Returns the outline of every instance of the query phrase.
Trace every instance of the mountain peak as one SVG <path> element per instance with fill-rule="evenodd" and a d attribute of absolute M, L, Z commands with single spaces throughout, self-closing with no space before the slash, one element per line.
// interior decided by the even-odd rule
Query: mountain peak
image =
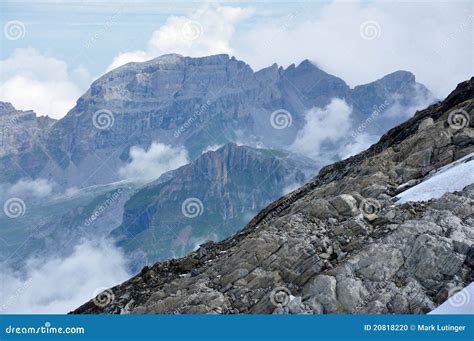
<path fill-rule="evenodd" d="M 380 81 L 395 82 L 414 82 L 416 81 L 415 76 L 413 73 L 405 70 L 398 70 L 396 71 L 388 74 L 381 78 Z"/>
<path fill-rule="evenodd" d="M 469 285 L 472 262 L 466 262 L 466 255 L 471 252 L 474 238 L 466 232 L 466 227 L 472 227 L 471 220 L 474 190 L 472 184 L 454 192 L 450 184 L 446 189 L 451 192 L 405 203 L 398 203 L 397 198 L 408 186 L 429 181 L 457 165 L 463 164 L 467 175 L 472 174 L 472 129 L 470 125 L 455 129 L 447 127 L 453 110 L 464 111 L 472 117 L 471 109 L 474 104 L 473 80 L 463 83 L 443 102 L 430 106 L 402 124 L 392 129 L 366 151 L 326 167 L 307 184 L 271 203 L 251 220 L 241 232 L 218 243 L 206 243 L 186 257 L 160 262 L 145 268 L 134 278 L 109 290 L 119 299 L 104 307 L 89 301 L 73 313 L 134 313 L 138 314 L 191 313 L 248 314 L 295 313 L 356 313 L 360 314 L 387 313 L 427 313 L 448 298 L 438 294 L 454 284 L 461 286 Z M 184 188 L 195 186 L 189 196 L 204 198 L 201 181 L 188 182 Z M 289 298 L 286 306 L 274 304 L 275 290 L 284 290 Z M 224 197 L 213 202 L 208 199 L 202 202 L 206 214 L 225 201 Z M 243 177 L 240 173 L 233 177 L 227 175 L 221 183 L 233 185 Z M 180 209 L 181 200 L 168 200 L 158 194 L 153 197 L 167 205 L 177 201 L 176 212 Z M 253 193 L 252 177 L 245 176 L 246 191 Z M 148 204 L 146 207 L 157 207 L 156 212 L 170 212 L 169 207 Z M 246 168 L 242 161 L 238 166 L 226 168 L 227 172 Z M 278 169 L 262 163 L 256 170 Z M 447 176 L 445 185 L 452 182 L 460 176 Z M 227 174 L 219 168 L 217 175 Z M 244 196 L 242 203 L 246 204 L 250 201 Z M 204 288 L 203 296 L 195 295 Z M 175 184 L 169 189 L 180 188 Z M 430 254 L 430 262 L 425 261 Z"/>
<path fill-rule="evenodd" d="M 12 103 L 0 101 L 0 115 L 3 115 L 11 113 L 16 111 L 15 107 L 11 104 Z"/>

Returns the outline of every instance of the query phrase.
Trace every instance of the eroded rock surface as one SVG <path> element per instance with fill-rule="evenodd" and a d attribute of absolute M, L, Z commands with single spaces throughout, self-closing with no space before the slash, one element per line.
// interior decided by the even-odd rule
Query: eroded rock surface
<path fill-rule="evenodd" d="M 412 186 L 441 167 L 474 152 L 473 130 L 474 78 L 461 84 L 446 100 L 415 114 L 413 118 L 385 134 L 379 142 L 360 154 L 326 167 L 311 182 L 271 204 L 257 215 L 240 233 L 220 243 L 207 243 L 185 258 L 165 261 L 143 269 L 140 274 L 120 285 L 110 289 L 111 303 L 104 306 L 95 304 L 93 300 L 78 308 L 74 313 L 279 313 L 426 313 L 445 301 L 452 291 L 473 281 L 474 211 L 474 185 L 426 202 L 412 202 L 396 205 L 394 201 L 400 185 L 408 183 L 404 188 Z M 467 113 L 467 123 L 460 127 L 452 123 L 452 112 Z"/>

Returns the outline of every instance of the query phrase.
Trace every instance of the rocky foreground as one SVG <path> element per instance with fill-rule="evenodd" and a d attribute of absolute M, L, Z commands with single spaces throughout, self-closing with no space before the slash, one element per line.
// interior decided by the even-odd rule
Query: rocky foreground
<path fill-rule="evenodd" d="M 323 168 L 311 182 L 273 203 L 263 210 L 238 234 L 220 243 L 206 243 L 187 257 L 162 262 L 143 269 L 140 274 L 126 282 L 102 293 L 72 313 L 212 313 L 225 314 L 248 313 L 427 313 L 445 301 L 448 297 L 474 280 L 474 185 L 429 201 L 396 204 L 396 195 L 421 181 L 440 168 L 474 152 L 474 78 L 461 84 L 443 101 L 415 114 L 413 118 L 385 134 L 380 141 L 361 154 Z"/>

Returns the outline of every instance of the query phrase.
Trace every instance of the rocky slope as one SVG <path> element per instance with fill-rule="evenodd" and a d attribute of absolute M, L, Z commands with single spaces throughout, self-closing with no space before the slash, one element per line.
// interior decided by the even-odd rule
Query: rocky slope
<path fill-rule="evenodd" d="M 24 111 L 18 110 L 10 103 L 0 101 L 0 159 L 9 156 L 13 156 L 32 149 L 41 147 L 36 142 L 44 138 L 47 132 L 54 124 L 55 120 L 45 116 L 38 117 L 34 111 Z M 28 167 L 35 169 L 35 165 L 29 165 Z"/>
<path fill-rule="evenodd" d="M 64 186 L 86 186 L 108 183 L 119 180 L 117 170 L 129 161 L 129 149 L 136 144 L 146 149 L 154 142 L 185 147 L 194 160 L 209 146 L 242 141 L 249 145 L 278 149 L 287 149 L 305 123 L 305 113 L 313 107 L 323 108 L 335 97 L 343 99 L 353 108 L 353 125 L 357 126 L 370 117 L 372 122 L 364 132 L 379 136 L 389 128 L 404 119 L 404 112 L 412 106 L 431 99 L 431 93 L 408 72 L 398 71 L 372 83 L 351 89 L 344 81 L 323 71 L 308 61 L 284 69 L 275 65 L 255 72 L 245 63 L 227 55 L 193 58 L 176 55 L 165 55 L 144 63 L 131 63 L 111 71 L 94 82 L 89 89 L 77 102 L 76 106 L 38 141 L 20 153 L 12 152 L 0 159 L 0 182 L 13 182 L 23 177 L 52 179 Z M 272 113 L 284 109 L 282 118 L 286 121 L 272 121 Z M 382 113 L 395 105 L 398 114 L 390 117 Z M 329 158 L 338 159 L 335 151 Z M 414 92 L 421 98 L 414 99 Z M 98 170 L 91 174 L 90 169 Z"/>
<path fill-rule="evenodd" d="M 323 168 L 315 178 L 304 186 L 274 202 L 262 211 L 237 235 L 219 243 L 207 243 L 186 257 L 154 264 L 123 284 L 110 289 L 77 309 L 74 313 L 271 313 L 278 312 L 301 313 L 425 313 L 437 306 L 455 291 L 473 281 L 474 227 L 474 185 L 426 202 L 410 202 L 399 205 L 393 204 L 397 194 L 428 176 L 437 169 L 474 152 L 473 126 L 474 96 L 474 78 L 461 84 L 443 101 L 415 114 L 413 118 L 391 130 L 365 152 Z"/>
<path fill-rule="evenodd" d="M 178 169 L 165 174 L 152 184 L 147 185 L 131 197 L 125 204 L 122 225 L 111 234 L 127 252 L 132 255 L 136 268 L 136 262 L 142 266 L 159 260 L 186 255 L 203 242 L 209 240 L 218 241 L 233 235 L 257 213 L 269 203 L 285 194 L 284 190 L 289 187 L 293 189 L 305 183 L 319 168 L 312 160 L 301 157 L 297 159 L 285 152 L 251 148 L 230 143 L 214 151 L 207 152 L 193 162 Z"/>

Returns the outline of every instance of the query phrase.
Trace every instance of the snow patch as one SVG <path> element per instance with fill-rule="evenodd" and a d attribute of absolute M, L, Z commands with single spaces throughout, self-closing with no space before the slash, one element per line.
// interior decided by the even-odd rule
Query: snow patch
<path fill-rule="evenodd" d="M 402 204 L 411 201 L 426 201 L 431 199 L 438 198 L 448 192 L 460 191 L 467 186 L 474 183 L 474 153 L 472 153 L 441 168 L 434 174 L 415 186 L 410 188 L 395 197 L 399 199 L 396 204 Z M 403 187 L 406 184 L 402 184 L 399 188 Z"/>

